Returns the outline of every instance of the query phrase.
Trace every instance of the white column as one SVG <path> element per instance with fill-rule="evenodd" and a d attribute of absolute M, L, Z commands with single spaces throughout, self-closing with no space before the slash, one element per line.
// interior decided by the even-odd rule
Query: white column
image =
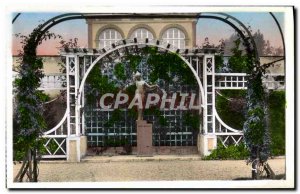
<path fill-rule="evenodd" d="M 212 124 L 213 130 L 213 134 L 215 134 L 215 114 L 216 116 L 215 109 L 216 111 L 215 104 L 215 62 L 214 55 L 211 55 L 212 59 L 212 106 L 213 110 L 211 111 L 213 111 Z"/>
<path fill-rule="evenodd" d="M 84 111 L 82 111 L 81 118 L 81 124 L 82 134 L 85 135 L 85 118 L 84 114 L 85 115 Z M 85 102 L 84 86 L 83 88 L 81 96 L 80 94 L 81 98 L 81 108 L 83 108 L 85 104 L 84 100 Z M 83 67 L 82 73 L 81 77 L 84 77 L 86 70 L 86 56 L 84 56 Z"/>
<path fill-rule="evenodd" d="M 214 111 L 215 103 L 215 90 L 214 92 L 215 86 L 215 80 L 214 75 L 215 77 L 214 62 L 214 55 L 210 54 L 208 54 L 204 56 L 204 70 L 203 75 L 204 73 L 203 81 L 204 79 L 205 100 L 206 105 L 205 103 L 206 111 L 205 109 L 206 123 L 207 121 L 206 126 L 207 133 L 215 133 L 214 124 L 215 126 L 215 115 Z M 209 131 L 209 130 L 208 126 L 209 122 L 212 127 L 212 131 Z M 208 94 L 211 95 L 211 102 L 208 102 Z"/>
<path fill-rule="evenodd" d="M 79 57 L 80 56 L 76 55 L 75 60 L 75 73 L 74 77 L 75 81 L 75 126 L 76 136 L 80 136 L 80 111 L 81 101 L 82 100 L 78 99 L 79 81 Z"/>
<path fill-rule="evenodd" d="M 203 87 L 204 91 L 203 108 L 203 128 L 204 134 L 207 134 L 207 69 L 206 58 L 204 55 L 203 60 L 203 72 L 202 70 L 203 76 Z"/>
<path fill-rule="evenodd" d="M 69 62 L 70 64 L 69 56 L 66 56 L 66 73 L 67 89 L 67 114 L 68 112 L 67 121 L 67 135 L 70 136 L 70 131 L 71 127 L 70 122 L 70 81 L 69 77 L 70 67 Z"/>

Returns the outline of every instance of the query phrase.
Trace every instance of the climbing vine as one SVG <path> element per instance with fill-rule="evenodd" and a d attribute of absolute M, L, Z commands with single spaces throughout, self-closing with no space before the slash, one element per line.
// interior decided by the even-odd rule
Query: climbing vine
<path fill-rule="evenodd" d="M 231 50 L 233 54 L 228 61 L 228 65 L 229 71 L 234 72 L 243 72 L 247 73 L 248 77 L 247 87 L 248 86 L 245 98 L 246 100 L 246 113 L 245 117 L 246 119 L 243 125 L 244 137 L 247 148 L 250 150 L 250 160 L 253 161 L 258 158 L 261 161 L 266 161 L 269 156 L 270 152 L 270 136 L 268 126 L 268 96 L 263 87 L 262 78 L 264 74 L 267 67 L 260 65 L 259 61 L 256 61 L 255 58 L 254 50 L 252 50 L 248 47 L 245 48 L 249 49 L 246 54 L 241 49 L 241 41 L 239 37 L 238 39 L 234 41 L 234 46 Z M 223 101 L 220 99 L 216 102 L 220 104 Z M 242 121 L 245 119 L 241 118 L 240 120 Z M 238 126 L 241 124 L 237 122 Z M 243 44 L 249 44 L 248 42 Z"/>
<path fill-rule="evenodd" d="M 259 65 L 256 61 L 253 60 L 253 56 L 249 56 L 247 61 L 247 65 L 246 71 L 248 75 L 248 88 L 246 98 L 247 106 L 247 110 L 246 121 L 243 128 L 244 130 L 244 136 L 246 144 L 249 149 L 251 153 L 250 160 L 254 160 L 258 158 L 261 161 L 267 161 L 270 154 L 270 136 L 268 127 L 268 116 L 267 114 L 268 110 L 267 103 L 268 97 L 265 93 L 262 83 L 262 78 L 264 71 Z"/>
<path fill-rule="evenodd" d="M 158 48 L 150 46 L 143 48 L 133 54 L 127 54 L 121 58 L 117 63 L 99 63 L 99 65 L 94 67 L 87 79 L 86 89 L 87 109 L 93 110 L 95 106 L 95 100 L 99 100 L 102 95 L 106 93 L 112 93 L 116 94 L 119 90 L 129 95 L 129 102 L 134 96 L 136 87 L 133 81 L 133 74 L 137 71 L 141 72 L 144 80 L 151 84 L 157 84 L 168 93 L 179 91 L 179 87 L 183 85 L 187 85 L 192 88 L 197 88 L 197 82 L 188 66 L 177 55 L 172 53 L 158 52 Z M 155 126 L 162 130 L 167 126 L 169 121 L 162 113 L 164 113 L 156 106 L 152 106 L 144 111 L 145 116 L 155 116 Z M 185 125 L 190 127 L 195 131 L 199 130 L 200 122 L 199 113 L 194 111 L 187 111 L 188 113 L 183 116 L 183 122 Z M 117 127 L 124 119 L 124 114 L 116 114 L 120 110 L 114 110 L 112 114 L 105 124 L 105 127 Z M 135 107 L 127 110 L 127 117 L 135 121 L 137 115 Z M 110 71 L 113 76 L 103 73 Z M 180 130 L 179 122 L 178 125 L 176 130 Z M 124 104 L 124 108 L 128 107 L 128 104 Z M 106 102 L 110 104 L 114 102 Z"/>
<path fill-rule="evenodd" d="M 262 78 L 266 72 L 266 70 L 271 64 L 265 65 L 261 65 L 259 61 L 257 61 L 254 50 L 247 46 L 247 55 L 243 55 L 236 49 L 235 50 L 237 59 L 240 59 L 243 66 L 235 66 L 243 71 L 247 73 L 248 77 L 247 88 L 248 86 L 246 97 L 247 106 L 246 120 L 243 127 L 244 135 L 244 139 L 247 147 L 250 152 L 249 162 L 253 163 L 252 164 L 252 178 L 257 179 L 259 175 L 258 170 L 258 165 L 265 164 L 264 168 L 269 176 L 273 176 L 274 174 L 267 162 L 270 155 L 270 149 L 271 141 L 269 125 L 270 122 L 268 113 L 269 111 L 269 91 L 264 89 L 262 82 Z M 237 40 L 235 49 L 238 47 L 238 42 Z"/>
<path fill-rule="evenodd" d="M 243 126 L 245 144 L 249 152 L 249 160 L 252 164 L 253 171 L 252 172 L 252 176 L 255 180 L 258 175 L 256 168 L 261 164 L 265 164 L 264 169 L 270 176 L 273 172 L 266 162 L 270 156 L 271 150 L 271 146 L 274 147 L 274 144 L 271 143 L 270 126 L 270 114 L 272 110 L 270 112 L 269 102 L 270 98 L 269 91 L 263 87 L 262 80 L 267 68 L 273 64 L 271 63 L 261 65 L 259 61 L 256 60 L 255 51 L 250 48 L 249 42 L 243 42 L 246 49 L 246 55 L 241 48 L 241 42 L 239 37 L 238 39 L 234 41 L 234 46 L 231 50 L 233 54 L 229 59 L 226 67 L 224 72 L 242 72 L 247 73 L 248 77 L 246 96 L 245 95 L 246 103 L 246 109 L 245 118 L 241 114 L 240 116 L 236 115 L 237 120 L 231 123 L 237 126 L 240 126 L 244 119 L 245 119 Z M 225 101 L 221 98 L 227 95 L 222 95 L 217 101 L 217 105 L 224 107 Z M 223 114 L 224 120 L 231 114 Z M 239 110 L 243 110 L 242 106 Z M 227 101 L 229 99 L 225 97 Z M 232 112 L 238 112 L 237 110 Z M 236 124 L 235 122 L 239 120 Z"/>
<path fill-rule="evenodd" d="M 32 31 L 32 33 L 27 36 L 19 34 L 15 35 L 21 39 L 22 49 L 19 53 L 20 61 L 21 63 L 19 67 L 19 77 L 15 79 L 14 85 L 16 94 L 15 125 L 13 128 L 13 141 L 14 159 L 23 161 L 21 168 L 14 180 L 17 182 L 22 182 L 26 174 L 28 182 L 38 182 L 38 157 L 42 150 L 44 141 L 41 137 L 42 133 L 46 128 L 46 123 L 43 116 L 43 102 L 49 99 L 43 92 L 38 90 L 41 80 L 44 75 L 42 70 L 43 68 L 43 62 L 41 58 L 37 57 L 36 52 L 37 46 L 47 39 L 61 38 L 61 36 L 48 32 L 42 33 L 39 29 L 41 25 L 40 25 Z"/>

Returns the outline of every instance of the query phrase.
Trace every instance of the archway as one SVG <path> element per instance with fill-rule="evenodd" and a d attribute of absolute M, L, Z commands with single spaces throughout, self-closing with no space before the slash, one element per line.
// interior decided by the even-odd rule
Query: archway
<path fill-rule="evenodd" d="M 99 16 L 95 15 L 91 15 L 93 14 L 88 15 L 76 14 L 71 15 L 65 14 L 61 19 L 59 16 L 52 20 L 47 22 L 40 28 L 41 32 L 42 33 L 49 29 L 53 26 L 63 21 L 74 19 L 91 18 L 95 18 Z M 83 86 L 78 81 L 76 89 L 79 85 L 79 90 L 74 91 L 74 92 L 76 95 L 70 94 L 73 95 L 74 99 L 82 99 L 81 97 L 82 93 L 81 89 Z M 77 111 L 80 111 L 80 105 L 81 107 L 80 100 L 77 100 L 76 106 L 75 113 L 78 114 Z M 113 47 L 115 46 L 111 46 L 114 48 L 111 48 L 107 51 L 102 50 L 100 53 L 101 54 L 108 52 L 112 52 L 112 50 L 117 50 Z M 36 42 L 38 42 L 39 41 L 39 37 L 34 37 Z M 77 127 L 79 122 L 77 121 L 76 122 L 74 122 L 78 124 L 74 124 L 75 128 Z M 75 135 L 79 135 L 79 130 L 76 130 L 76 131 Z M 66 114 L 70 114 L 70 108 L 69 108 L 66 113 Z M 77 118 L 75 114 L 74 116 L 71 116 L 76 119 L 74 120 L 78 120 L 78 116 Z M 77 58 L 74 58 L 74 63 L 76 63 Z M 131 15 L 126 15 L 127 17 L 131 17 Z M 69 122 L 70 124 L 71 118 L 67 119 L 70 120 Z M 184 54 L 185 50 L 181 53 Z M 68 127 L 70 128 L 70 126 L 68 123 Z M 122 15 L 122 17 L 126 17 L 124 16 Z M 203 97 L 202 95 L 202 99 L 204 99 Z M 84 53 L 84 50 L 83 52 L 80 53 Z M 72 93 L 74 93 L 73 92 L 69 92 Z M 205 108 L 205 107 L 206 106 L 202 107 Z M 47 134 L 49 134 L 48 131 Z"/>
<path fill-rule="evenodd" d="M 68 92 L 68 99 L 76 99 L 75 107 L 71 106 L 72 102 L 67 102 L 71 105 L 68 107 L 69 119 L 67 118 L 69 127 L 67 127 L 71 129 L 68 133 L 69 136 L 80 136 L 80 134 L 86 134 L 85 129 L 82 123 L 84 123 L 84 115 L 85 113 L 82 108 L 85 106 L 84 101 L 84 86 L 88 77 L 92 70 L 98 63 L 100 61 L 106 57 L 110 57 L 114 55 L 119 58 L 121 54 L 122 56 L 122 51 L 127 50 L 125 49 L 135 52 L 135 49 L 127 49 L 129 48 L 151 48 L 149 47 L 160 49 L 162 53 L 160 54 L 163 55 L 167 52 L 174 54 L 174 57 L 178 57 L 188 68 L 191 72 L 195 79 L 200 90 L 199 95 L 200 99 L 201 109 L 205 110 L 205 99 L 203 86 L 201 82 L 199 73 L 200 65 L 200 60 L 198 60 L 198 63 L 191 64 L 187 59 L 183 57 L 188 50 L 179 50 L 171 45 L 164 42 L 156 41 L 150 41 L 146 40 L 141 42 L 137 42 L 137 40 L 124 40 L 117 43 L 110 48 L 95 51 L 93 50 L 95 57 L 91 62 L 90 60 L 87 68 L 85 64 L 78 64 L 80 60 L 84 60 L 84 56 L 92 55 L 88 49 L 85 53 L 83 50 L 70 50 L 67 52 L 64 51 L 63 55 L 67 56 L 67 61 L 72 62 L 66 64 L 67 72 L 68 75 L 67 80 L 74 80 L 74 84 L 68 86 L 72 91 Z M 194 146 L 197 142 L 197 135 L 193 138 L 194 140 Z M 203 57 L 205 55 L 199 51 L 199 57 Z M 75 118 L 75 122 L 72 122 L 72 118 Z M 73 59 L 74 54 L 78 57 Z M 199 133 L 199 127 L 196 132 Z M 123 53 L 124 54 L 128 54 L 131 52 Z M 74 73 L 78 76 L 74 76 L 73 72 Z M 203 119 L 205 116 L 203 113 Z"/>

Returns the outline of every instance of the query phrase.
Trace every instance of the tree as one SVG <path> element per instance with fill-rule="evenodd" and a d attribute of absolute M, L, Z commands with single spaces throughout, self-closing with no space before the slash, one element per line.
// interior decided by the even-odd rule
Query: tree
<path fill-rule="evenodd" d="M 271 45 L 270 41 L 265 39 L 264 35 L 262 34 L 260 30 L 258 30 L 253 34 L 253 38 L 255 42 L 259 56 L 282 56 L 283 54 L 283 50 L 281 46 L 277 47 L 277 48 Z M 232 50 L 232 49 L 235 45 L 235 41 L 239 38 L 237 33 L 233 33 L 228 39 L 225 39 L 225 46 L 224 55 L 233 55 Z M 244 51 L 245 49 L 245 47 L 244 46 L 240 44 L 239 50 L 240 49 Z"/>
<path fill-rule="evenodd" d="M 275 52 L 274 49 L 274 47 L 270 45 L 270 41 L 268 40 L 267 39 L 264 51 L 264 55 L 270 56 L 271 55 Z"/>
<path fill-rule="evenodd" d="M 241 41 L 238 37 L 233 43 L 234 43 L 234 47 L 231 50 L 231 51 L 233 55 L 229 58 L 228 63 L 228 65 L 232 72 L 239 72 L 239 73 L 247 71 L 246 70 L 247 57 L 244 53 L 243 55 L 243 50 L 240 49 Z"/>
<path fill-rule="evenodd" d="M 235 43 L 234 42 L 239 38 L 237 33 L 233 33 L 235 34 L 232 34 L 229 38 L 224 40 L 225 45 L 224 54 L 226 56 L 232 55 L 232 50 L 235 46 Z"/>
<path fill-rule="evenodd" d="M 255 41 L 258 53 L 259 56 L 263 56 L 265 54 L 266 46 L 266 40 L 265 42 L 264 35 L 260 32 L 259 28 L 258 31 L 256 31 L 253 35 L 254 41 Z"/>
<path fill-rule="evenodd" d="M 276 48 L 274 48 L 274 55 L 277 56 L 283 56 L 284 54 L 283 48 L 280 46 Z"/>

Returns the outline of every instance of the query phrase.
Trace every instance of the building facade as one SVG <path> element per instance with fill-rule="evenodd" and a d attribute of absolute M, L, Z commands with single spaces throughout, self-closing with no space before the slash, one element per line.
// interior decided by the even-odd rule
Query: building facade
<path fill-rule="evenodd" d="M 110 45 L 115 42 L 119 40 L 126 39 L 131 39 L 135 38 L 140 39 L 155 39 L 164 40 L 173 45 L 181 49 L 187 48 L 191 48 L 196 46 L 196 26 L 197 20 L 195 14 L 195 18 L 188 17 L 186 18 L 166 18 L 142 19 L 138 18 L 126 19 L 87 19 L 88 31 L 88 44 L 89 48 L 103 48 Z"/>

